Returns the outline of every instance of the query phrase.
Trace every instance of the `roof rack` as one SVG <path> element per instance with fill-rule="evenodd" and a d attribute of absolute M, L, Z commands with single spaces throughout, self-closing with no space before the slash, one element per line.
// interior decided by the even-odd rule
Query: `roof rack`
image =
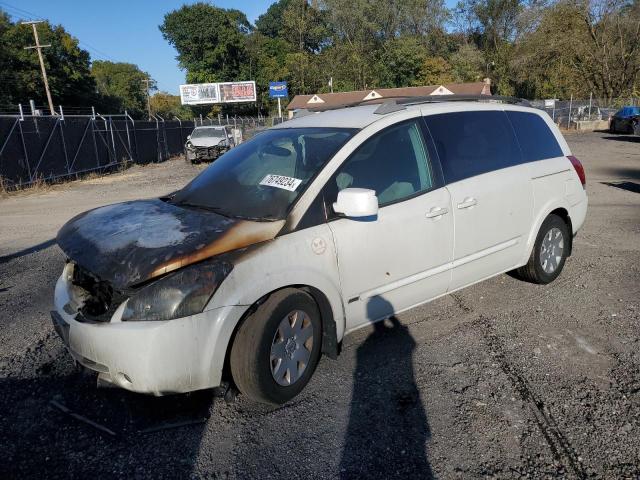
<path fill-rule="evenodd" d="M 491 103 L 504 103 L 529 107 L 530 103 L 526 100 L 515 97 L 487 95 L 466 95 L 451 94 L 447 95 L 411 96 L 391 96 L 379 98 L 362 100 L 355 102 L 319 109 L 314 111 L 327 111 L 379 103 L 381 104 L 374 113 L 382 115 L 405 109 L 407 105 L 414 105 L 432 103 L 454 102 L 459 101 L 473 101 Z"/>

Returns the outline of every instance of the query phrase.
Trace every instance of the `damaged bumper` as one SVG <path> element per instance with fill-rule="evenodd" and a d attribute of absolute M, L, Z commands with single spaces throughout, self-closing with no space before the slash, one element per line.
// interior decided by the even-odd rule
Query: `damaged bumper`
<path fill-rule="evenodd" d="M 55 290 L 55 310 L 51 312 L 54 328 L 75 360 L 86 368 L 99 373 L 101 381 L 135 392 L 159 395 L 185 392 L 215 387 L 220 385 L 227 344 L 237 322 L 247 307 L 232 306 L 206 310 L 200 314 L 168 321 L 140 322 L 120 322 L 123 306 L 116 311 L 111 322 L 81 322 L 76 320 L 76 314 L 69 306 L 71 301 L 66 277 L 64 273 L 58 280 Z"/>
<path fill-rule="evenodd" d="M 187 160 L 194 161 L 209 161 L 214 160 L 227 151 L 230 148 L 227 146 L 212 146 L 210 147 L 187 147 L 186 152 L 187 156 Z"/>

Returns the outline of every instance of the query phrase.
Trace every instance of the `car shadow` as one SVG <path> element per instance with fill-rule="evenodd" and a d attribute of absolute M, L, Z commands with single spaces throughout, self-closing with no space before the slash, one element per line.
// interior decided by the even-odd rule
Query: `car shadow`
<path fill-rule="evenodd" d="M 635 193 L 640 193 L 640 183 L 633 182 L 627 181 L 621 181 L 619 182 L 600 182 L 604 185 L 610 186 Z"/>
<path fill-rule="evenodd" d="M 0 256 L 0 264 L 8 262 L 11 260 L 18 258 L 41 251 L 46 249 L 56 244 L 56 239 L 54 238 L 46 241 L 11 254 L 3 256 Z"/>
<path fill-rule="evenodd" d="M 0 443 L 0 478 L 32 478 L 42 476 L 45 471 L 48 477 L 96 478 L 189 478 L 192 474 L 199 454 L 208 416 L 214 397 L 211 391 L 163 397 L 146 396 L 115 389 L 111 390 L 96 389 L 94 377 L 67 367 L 60 373 L 60 364 L 67 363 L 59 360 L 41 365 L 36 373 L 20 378 L 11 377 L 0 378 L 0 435 L 6 440 Z"/>
<path fill-rule="evenodd" d="M 620 141 L 625 142 L 640 143 L 640 136 L 628 134 L 620 134 L 616 136 L 610 136 L 612 135 L 600 137 L 603 139 L 606 140 Z"/>
<path fill-rule="evenodd" d="M 615 178 L 615 181 L 640 181 L 640 168 L 617 167 L 601 166 L 599 169 L 599 173 L 606 175 L 609 177 Z"/>
<path fill-rule="evenodd" d="M 426 451 L 426 445 L 431 435 L 426 413 L 415 380 L 412 356 L 416 343 L 406 326 L 402 325 L 394 315 L 388 319 L 374 324 L 374 330 L 358 348 L 350 413 L 340 465 L 340 477 L 344 479 L 361 478 L 434 478 Z M 380 297 L 370 299 L 367 307 L 370 312 L 393 311 L 392 305 Z"/>

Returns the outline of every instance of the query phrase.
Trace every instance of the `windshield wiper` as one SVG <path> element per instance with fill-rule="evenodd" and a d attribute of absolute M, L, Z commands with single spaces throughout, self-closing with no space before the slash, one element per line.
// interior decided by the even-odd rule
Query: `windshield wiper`
<path fill-rule="evenodd" d="M 231 215 L 224 213 L 220 207 L 203 205 L 187 202 L 178 202 L 173 205 L 179 206 L 188 207 L 214 212 L 227 217 L 231 217 Z"/>
<path fill-rule="evenodd" d="M 271 222 L 279 219 L 272 214 L 268 214 L 261 217 L 257 217 L 237 215 L 231 214 L 227 212 L 223 211 L 223 209 L 219 207 L 202 205 L 188 202 L 178 202 L 173 204 L 177 206 L 187 207 L 209 211 L 219 214 L 228 218 L 233 218 L 245 220 L 267 222 Z"/>

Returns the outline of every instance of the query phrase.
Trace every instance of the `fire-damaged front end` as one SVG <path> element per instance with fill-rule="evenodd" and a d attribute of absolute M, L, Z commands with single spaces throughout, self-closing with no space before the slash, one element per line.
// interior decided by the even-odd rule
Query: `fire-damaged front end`
<path fill-rule="evenodd" d="M 212 212 L 176 206 L 159 199 L 114 204 L 87 212 L 68 222 L 59 232 L 57 242 L 69 259 L 55 287 L 55 310 L 51 312 L 54 326 L 75 360 L 85 367 L 98 373 L 101 380 L 132 391 L 160 394 L 190 391 L 219 385 L 220 378 L 211 372 L 220 372 L 222 366 L 214 368 L 212 346 L 229 321 L 240 317 L 244 308 L 236 306 L 207 308 L 218 287 L 233 270 L 235 260 L 245 247 L 273 238 L 281 226 L 281 222 L 256 222 L 227 218 Z"/>

